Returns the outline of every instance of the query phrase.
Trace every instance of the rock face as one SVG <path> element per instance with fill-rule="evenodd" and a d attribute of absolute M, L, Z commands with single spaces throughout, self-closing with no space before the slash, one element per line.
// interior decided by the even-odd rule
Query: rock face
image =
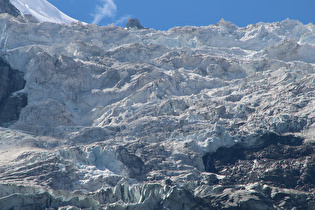
<path fill-rule="evenodd" d="M 315 161 L 314 157 L 315 115 L 315 28 L 313 24 L 304 25 L 298 21 L 286 20 L 279 23 L 260 23 L 240 28 L 229 22 L 222 20 L 217 24 L 203 27 L 176 27 L 167 31 L 157 31 L 153 29 L 134 30 L 112 26 L 100 27 L 78 23 L 63 25 L 53 23 L 23 22 L 11 16 L 1 14 L 0 27 L 1 86 L 1 119 L 10 119 L 9 128 L 0 128 L 0 209 L 207 209 L 314 209 Z M 9 114 L 11 109 L 20 110 L 19 115 Z"/>
<path fill-rule="evenodd" d="M 136 19 L 129 18 L 126 24 L 126 28 L 131 28 L 144 29 L 144 28 L 141 24 L 139 20 L 135 18 Z"/>
<path fill-rule="evenodd" d="M 227 185 L 245 184 L 262 181 L 271 186 L 277 187 L 297 189 L 305 191 L 309 191 L 314 188 L 315 180 L 313 175 L 315 171 L 314 150 L 314 145 L 307 145 L 303 144 L 303 140 L 292 136 L 279 136 L 275 134 L 267 134 L 262 137 L 266 143 L 262 146 L 257 148 L 245 148 L 238 145 L 228 148 L 220 148 L 214 153 L 204 156 L 206 171 L 226 176 L 217 182 L 220 184 Z"/>
<path fill-rule="evenodd" d="M 25 87 L 25 81 L 23 78 L 23 73 L 14 70 L 0 58 L 0 126 L 7 126 L 13 123 L 18 120 L 21 109 L 27 105 L 27 96 L 25 93 L 17 92 Z"/>
<path fill-rule="evenodd" d="M 18 17 L 20 14 L 19 10 L 10 3 L 10 0 L 0 0 L 0 13 L 7 13 L 15 17 Z"/>

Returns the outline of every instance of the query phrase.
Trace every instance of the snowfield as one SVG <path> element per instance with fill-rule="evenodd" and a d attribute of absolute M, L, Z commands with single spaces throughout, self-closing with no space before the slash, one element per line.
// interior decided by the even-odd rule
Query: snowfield
<path fill-rule="evenodd" d="M 66 23 L 77 22 L 79 22 L 63 13 L 54 6 L 51 4 L 46 0 L 10 0 L 11 4 L 15 6 L 20 12 L 23 15 L 31 15 L 41 22 Z"/>
<path fill-rule="evenodd" d="M 112 26 L 99 27 L 95 24 L 87 25 L 78 22 L 67 25 L 47 22 L 29 22 L 4 14 L 0 14 L 0 55 L 4 61 L 3 68 L 15 70 L 23 75 L 25 86 L 11 94 L 27 96 L 27 104 L 16 110 L 18 117 L 14 120 L 5 122 L 0 130 L 0 209 L 20 208 L 101 209 L 217 209 L 238 207 L 242 209 L 263 209 L 314 208 L 314 175 L 315 161 L 313 144 L 315 136 L 315 28 L 313 24 L 304 25 L 298 21 L 288 19 L 278 23 L 259 23 L 240 28 L 230 22 L 223 20 L 216 24 L 202 27 L 176 27 L 166 31 L 129 29 Z M 67 23 L 73 20 L 62 15 L 54 22 Z M 15 6 L 30 4 L 25 1 L 11 0 Z M 46 21 L 45 14 L 32 14 L 41 21 Z M 46 7 L 46 0 L 36 5 Z"/>

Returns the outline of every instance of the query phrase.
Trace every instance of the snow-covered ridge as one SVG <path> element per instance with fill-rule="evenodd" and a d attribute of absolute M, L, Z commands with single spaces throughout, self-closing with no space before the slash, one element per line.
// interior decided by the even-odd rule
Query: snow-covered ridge
<path fill-rule="evenodd" d="M 68 24 L 72 22 L 77 22 L 77 20 L 70 17 L 62 12 L 46 0 L 10 0 L 13 5 L 20 11 L 22 15 L 29 14 L 33 15 L 38 21 L 43 22 L 66 23 Z"/>

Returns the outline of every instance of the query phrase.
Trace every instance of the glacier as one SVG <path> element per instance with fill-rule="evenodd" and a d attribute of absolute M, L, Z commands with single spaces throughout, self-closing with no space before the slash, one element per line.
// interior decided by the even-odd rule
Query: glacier
<path fill-rule="evenodd" d="M 2 81 L 15 81 L 19 88 L 7 88 L 10 93 L 0 97 L 0 116 L 13 112 L 17 117 L 1 123 L 0 134 L 0 209 L 294 209 L 315 209 L 314 189 L 315 157 L 315 27 L 312 23 L 304 25 L 298 21 L 288 19 L 281 22 L 252 24 L 242 28 L 222 19 L 218 24 L 200 27 L 189 26 L 172 28 L 167 31 L 106 26 L 76 22 L 65 24 L 32 21 L 0 13 L 0 49 Z M 18 76 L 5 76 L 4 70 Z"/>
<path fill-rule="evenodd" d="M 68 24 L 72 22 L 77 22 L 79 21 L 75 19 L 70 17 L 62 12 L 46 0 L 9 0 L 12 5 L 24 16 L 30 16 L 36 18 L 32 20 L 43 22 L 63 23 Z"/>

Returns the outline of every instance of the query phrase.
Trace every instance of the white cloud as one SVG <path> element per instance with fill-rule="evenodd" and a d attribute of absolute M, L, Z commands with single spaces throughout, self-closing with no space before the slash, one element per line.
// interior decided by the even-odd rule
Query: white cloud
<path fill-rule="evenodd" d="M 107 17 L 112 18 L 114 18 L 116 14 L 117 8 L 116 3 L 115 5 L 114 0 L 102 0 L 103 6 L 97 6 L 96 11 L 96 15 L 95 13 L 93 22 L 94 23 L 98 24 L 102 19 Z"/>
<path fill-rule="evenodd" d="M 128 19 L 132 17 L 129 15 L 125 15 L 127 16 L 124 16 L 119 19 L 115 21 L 115 25 L 121 25 L 125 23 L 125 21 L 126 23 Z"/>

